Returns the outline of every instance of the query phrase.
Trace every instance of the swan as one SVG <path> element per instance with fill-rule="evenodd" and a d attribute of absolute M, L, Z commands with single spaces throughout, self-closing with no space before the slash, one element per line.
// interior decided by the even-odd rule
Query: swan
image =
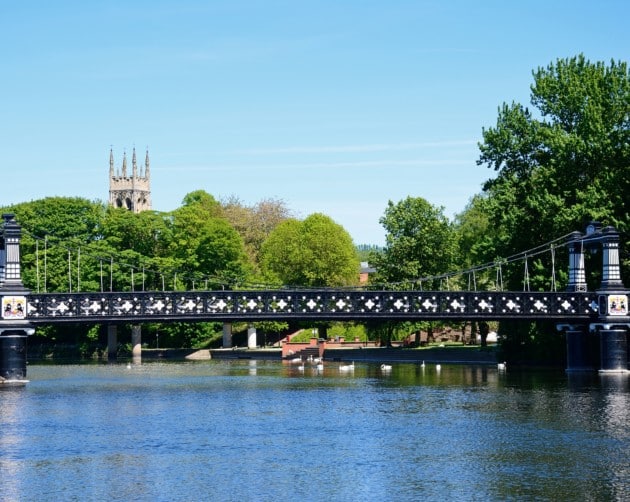
<path fill-rule="evenodd" d="M 352 364 L 347 365 L 343 365 L 339 367 L 340 371 L 353 371 L 354 369 L 354 362 L 350 363 Z"/>
<path fill-rule="evenodd" d="M 324 367 L 323 362 L 319 362 L 316 366 L 316 369 L 319 371 L 323 371 Z"/>
<path fill-rule="evenodd" d="M 425 368 L 425 361 L 423 360 L 421 364 L 421 367 L 424 368 Z"/>
<path fill-rule="evenodd" d="M 436 365 L 436 370 L 439 372 L 441 369 L 441 365 L 439 364 Z"/>
<path fill-rule="evenodd" d="M 507 366 L 506 362 L 505 361 L 503 362 L 498 364 L 497 366 L 498 370 L 505 370 Z"/>
<path fill-rule="evenodd" d="M 380 368 L 381 368 L 382 371 L 391 371 L 392 367 L 391 365 L 381 364 Z"/>
<path fill-rule="evenodd" d="M 302 358 L 301 357 L 298 357 L 291 359 L 291 363 L 296 364 L 298 364 L 302 362 Z"/>

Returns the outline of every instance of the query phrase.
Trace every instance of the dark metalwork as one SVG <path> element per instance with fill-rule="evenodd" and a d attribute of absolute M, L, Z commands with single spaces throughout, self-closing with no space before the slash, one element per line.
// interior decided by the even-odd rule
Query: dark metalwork
<path fill-rule="evenodd" d="M 32 294 L 28 295 L 27 316 L 32 324 L 125 322 L 212 321 L 315 320 L 438 320 L 491 320 L 512 319 L 529 320 L 544 319 L 568 322 L 591 321 L 598 316 L 597 295 L 592 292 L 493 292 L 393 291 L 319 290 L 305 289 L 299 290 L 252 291 L 133 292 L 117 293 L 58 293 Z"/>

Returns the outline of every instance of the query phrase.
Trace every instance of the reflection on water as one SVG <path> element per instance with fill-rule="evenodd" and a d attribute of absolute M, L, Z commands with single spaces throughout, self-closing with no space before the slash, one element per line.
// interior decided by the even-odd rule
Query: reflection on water
<path fill-rule="evenodd" d="M 322 371 L 307 363 L 304 367 L 279 362 L 247 360 L 125 365 L 29 366 L 29 386 L 0 392 L 0 471 L 2 478 L 2 500 L 284 500 L 288 499 L 373 500 L 463 499 L 472 500 L 622 500 L 630 498 L 629 376 L 568 373 L 499 371 L 494 367 L 400 364 L 385 372 L 376 364 L 356 364 L 353 371 L 341 371 L 337 363 L 327 363 Z"/>

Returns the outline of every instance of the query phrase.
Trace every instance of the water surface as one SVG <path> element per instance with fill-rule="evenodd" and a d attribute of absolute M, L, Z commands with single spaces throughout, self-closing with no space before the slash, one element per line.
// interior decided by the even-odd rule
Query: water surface
<path fill-rule="evenodd" d="M 341 372 L 337 363 L 326 364 L 324 371 L 272 361 L 202 361 L 187 363 L 152 362 L 139 365 L 29 365 L 29 383 L 25 388 L 0 391 L 0 468 L 2 501 L 45 500 L 225 500 L 232 501 L 325 500 L 615 500 L 630 500 L 630 385 L 626 375 L 500 372 L 496 368 L 442 365 L 439 372 L 434 365 L 398 364 L 386 373 L 378 365 L 356 364 L 353 372 Z"/>

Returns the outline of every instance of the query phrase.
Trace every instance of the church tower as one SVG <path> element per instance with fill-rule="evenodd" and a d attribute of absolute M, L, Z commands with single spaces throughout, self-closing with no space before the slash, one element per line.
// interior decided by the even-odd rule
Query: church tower
<path fill-rule="evenodd" d="M 144 168 L 138 169 L 136 158 L 136 152 L 134 146 L 132 157 L 132 174 L 128 177 L 126 152 L 124 152 L 121 171 L 114 168 L 114 163 L 113 150 L 110 148 L 109 171 L 110 184 L 109 195 L 109 204 L 114 207 L 123 207 L 136 213 L 151 209 L 149 155 L 148 148 L 146 154 Z"/>

